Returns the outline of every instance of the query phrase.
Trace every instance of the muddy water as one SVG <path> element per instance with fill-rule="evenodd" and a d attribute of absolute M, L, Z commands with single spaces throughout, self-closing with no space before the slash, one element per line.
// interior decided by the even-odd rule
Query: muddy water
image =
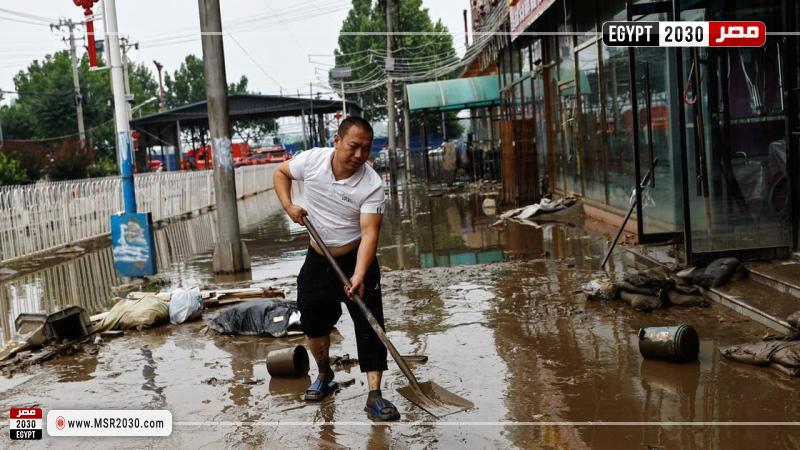
<path fill-rule="evenodd" d="M 420 380 L 430 380 L 474 402 L 477 408 L 436 421 L 392 391 L 406 383 L 397 366 L 390 362 L 383 389 L 403 413 L 403 422 L 389 426 L 372 426 L 362 410 L 366 397 L 365 379 L 356 367 L 336 372 L 339 381 L 356 381 L 319 405 L 302 402 L 301 394 L 311 379 L 270 379 L 263 360 L 269 350 L 301 342 L 300 338 L 274 339 L 204 335 L 201 322 L 132 333 L 104 342 L 96 355 L 85 353 L 68 356 L 0 382 L 0 408 L 34 404 L 48 409 L 147 408 L 171 410 L 175 426 L 169 438 L 80 440 L 45 438 L 43 445 L 216 447 L 325 448 L 453 448 L 736 448 L 798 448 L 800 433 L 794 427 L 687 425 L 673 422 L 797 421 L 799 401 L 795 382 L 766 370 L 731 363 L 720 358 L 717 346 L 758 338 L 767 331 L 718 306 L 638 313 L 621 303 L 588 303 L 576 290 L 596 273 L 606 239 L 581 227 L 511 225 L 495 230 L 487 226 L 496 219 L 483 211 L 481 198 L 471 196 L 417 195 L 392 199 L 380 245 L 387 333 L 402 354 L 427 354 L 429 362 L 411 366 Z M 307 244 L 303 231 L 269 208 L 269 198 L 250 198 L 261 217 L 247 224 L 245 235 L 253 258 L 253 280 L 285 287 L 294 298 L 293 280 Z M 637 351 L 635 331 L 641 326 L 684 323 L 695 325 L 702 339 L 700 362 L 683 366 L 642 360 Z M 173 285 L 211 281 L 208 245 L 183 250 L 189 231 L 175 232 L 166 240 L 176 257 L 161 266 Z M 345 314 L 332 341 L 332 354 L 357 354 L 351 321 Z M 35 290 L 19 280 L 16 291 Z M 621 269 L 627 262 L 617 258 L 613 263 Z M 192 232 L 195 240 L 208 234 Z M 616 422 L 605 426 L 586 422 Z"/>

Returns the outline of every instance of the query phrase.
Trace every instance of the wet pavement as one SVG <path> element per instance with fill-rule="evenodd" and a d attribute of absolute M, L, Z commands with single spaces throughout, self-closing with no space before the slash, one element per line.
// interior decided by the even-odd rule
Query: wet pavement
<path fill-rule="evenodd" d="M 103 439 L 44 438 L 37 446 L 139 447 L 398 448 L 681 448 L 799 448 L 800 430 L 797 426 L 732 425 L 728 422 L 797 422 L 800 399 L 795 381 L 769 370 L 722 360 L 717 347 L 759 338 L 770 331 L 720 306 L 637 312 L 624 303 L 587 302 L 579 287 L 597 275 L 609 233 L 589 232 L 585 226 L 545 225 L 539 228 L 514 224 L 490 229 L 496 219 L 481 195 L 420 192 L 391 199 L 379 248 L 388 335 L 402 354 L 428 355 L 428 363 L 411 365 L 419 380 L 431 380 L 475 403 L 475 409 L 436 420 L 393 392 L 407 382 L 392 361 L 384 378 L 384 393 L 395 402 L 403 415 L 402 422 L 383 427 L 369 423 L 363 410 L 367 379 L 355 368 L 337 371 L 337 379 L 356 382 L 320 404 L 302 402 L 301 394 L 316 373 L 301 379 L 270 379 L 264 361 L 268 351 L 302 342 L 302 338 L 227 337 L 204 331 L 202 322 L 163 327 L 104 340 L 96 354 L 82 351 L 0 380 L 0 408 L 26 405 L 54 409 L 169 409 L 173 415 L 173 433 L 169 438 Z M 108 249 L 100 249 L 0 285 L 4 332 L 18 312 L 54 309 L 75 302 L 94 312 L 111 302 L 111 287 L 123 282 L 114 276 Z M 303 229 L 286 220 L 270 193 L 241 202 L 244 234 L 253 262 L 253 284 L 281 286 L 295 299 L 294 280 L 308 243 Z M 212 283 L 210 251 L 213 245 L 213 215 L 204 215 L 159 229 L 160 268 L 172 287 Z M 636 332 L 642 326 L 691 323 L 701 336 L 700 362 L 680 365 L 644 360 L 639 356 Z M 332 355 L 356 354 L 351 321 L 345 313 L 332 340 Z M 631 262 L 617 257 L 612 263 L 619 271 Z"/>

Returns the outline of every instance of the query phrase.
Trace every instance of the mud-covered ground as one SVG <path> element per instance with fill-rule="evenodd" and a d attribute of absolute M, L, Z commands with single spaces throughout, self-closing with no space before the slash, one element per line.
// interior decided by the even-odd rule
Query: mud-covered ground
<path fill-rule="evenodd" d="M 478 196 L 433 196 L 419 195 L 394 200 L 381 238 L 380 260 L 385 269 L 382 282 L 388 335 L 402 354 L 428 355 L 428 363 L 411 365 L 419 380 L 430 380 L 476 403 L 474 409 L 436 420 L 393 391 L 407 382 L 392 361 L 384 379 L 384 393 L 401 409 L 402 422 L 375 426 L 365 416 L 366 380 L 356 367 L 337 371 L 337 380 L 355 382 L 321 404 L 303 402 L 302 392 L 317 372 L 298 380 L 270 379 L 263 360 L 270 350 L 303 342 L 301 338 L 226 337 L 203 331 L 203 322 L 133 332 L 102 342 L 96 353 L 87 351 L 64 357 L 0 381 L 0 407 L 37 406 L 48 409 L 169 409 L 173 416 L 173 434 L 166 438 L 53 438 L 27 444 L 5 441 L 13 446 L 76 446 L 92 448 L 192 447 L 343 448 L 683 448 L 797 448 L 800 444 L 798 427 L 763 422 L 796 422 L 800 403 L 796 381 L 768 370 L 729 362 L 719 356 L 718 346 L 759 338 L 769 331 L 720 306 L 637 313 L 624 303 L 587 302 L 579 289 L 595 275 L 607 238 L 583 227 L 549 226 L 539 229 L 511 224 L 499 229 L 487 228 L 495 219 Z M 268 214 L 245 234 L 254 259 L 253 284 L 283 287 L 294 298 L 294 279 L 307 244 L 300 228 L 288 224 L 280 214 Z M 638 351 L 636 331 L 642 326 L 693 324 L 701 338 L 700 363 L 674 364 L 643 360 Z M 208 252 L 172 262 L 163 272 L 173 286 L 211 282 Z M 344 313 L 333 338 L 332 355 L 356 354 L 351 319 Z M 618 256 L 613 265 L 620 271 L 627 263 Z"/>

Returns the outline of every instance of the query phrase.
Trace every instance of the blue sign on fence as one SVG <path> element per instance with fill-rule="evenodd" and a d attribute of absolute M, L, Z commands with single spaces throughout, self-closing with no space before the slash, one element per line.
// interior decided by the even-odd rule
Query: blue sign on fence
<path fill-rule="evenodd" d="M 156 265 L 152 221 L 151 213 L 126 213 L 111 215 L 111 222 L 112 251 L 114 260 L 115 269 L 120 276 L 133 277 L 141 277 L 156 274 Z"/>

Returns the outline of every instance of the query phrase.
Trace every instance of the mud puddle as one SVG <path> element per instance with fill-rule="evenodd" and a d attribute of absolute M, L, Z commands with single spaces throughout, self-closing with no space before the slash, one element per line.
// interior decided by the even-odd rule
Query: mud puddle
<path fill-rule="evenodd" d="M 586 303 L 579 286 L 596 276 L 604 240 L 577 226 L 487 228 L 494 218 L 468 209 L 479 202 L 467 196 L 429 198 L 411 196 L 391 205 L 381 240 L 382 283 L 388 335 L 402 354 L 429 356 L 427 363 L 411 365 L 419 380 L 430 380 L 475 403 L 477 408 L 436 421 L 393 391 L 408 383 L 392 361 L 384 377 L 384 393 L 401 409 L 402 423 L 377 427 L 365 418 L 366 380 L 355 365 L 336 368 L 337 380 L 355 382 L 321 404 L 303 402 L 300 396 L 317 371 L 299 379 L 271 379 L 263 362 L 269 350 L 302 342 L 302 338 L 274 339 L 203 334 L 203 323 L 163 327 L 104 341 L 97 354 L 79 353 L 28 370 L 0 384 L 0 408 L 29 404 L 49 409 L 150 408 L 171 410 L 175 424 L 169 438 L 137 440 L 135 446 L 323 448 L 451 448 L 456 446 L 488 448 L 751 448 L 770 442 L 770 448 L 796 448 L 800 433 L 794 427 L 686 425 L 674 422 L 797 421 L 800 396 L 793 381 L 771 372 L 722 360 L 717 347 L 759 337 L 768 331 L 721 307 L 635 312 L 622 303 Z M 295 298 L 293 275 L 299 270 L 307 243 L 302 230 L 275 213 L 245 233 L 253 259 L 253 280 L 286 288 L 289 299 Z M 679 365 L 641 360 L 635 334 L 640 326 L 691 323 L 702 337 L 699 363 Z M 165 273 L 175 286 L 212 281 L 208 252 L 172 264 Z M 332 355 L 357 355 L 351 320 L 345 313 L 332 339 Z M 93 441 L 45 438 L 43 446 L 83 445 Z M 132 441 L 104 437 L 102 446 L 130 446 Z M 480 262 L 484 251 L 498 251 L 499 262 Z M 627 425 L 602 425 L 597 422 L 623 422 Z"/>

